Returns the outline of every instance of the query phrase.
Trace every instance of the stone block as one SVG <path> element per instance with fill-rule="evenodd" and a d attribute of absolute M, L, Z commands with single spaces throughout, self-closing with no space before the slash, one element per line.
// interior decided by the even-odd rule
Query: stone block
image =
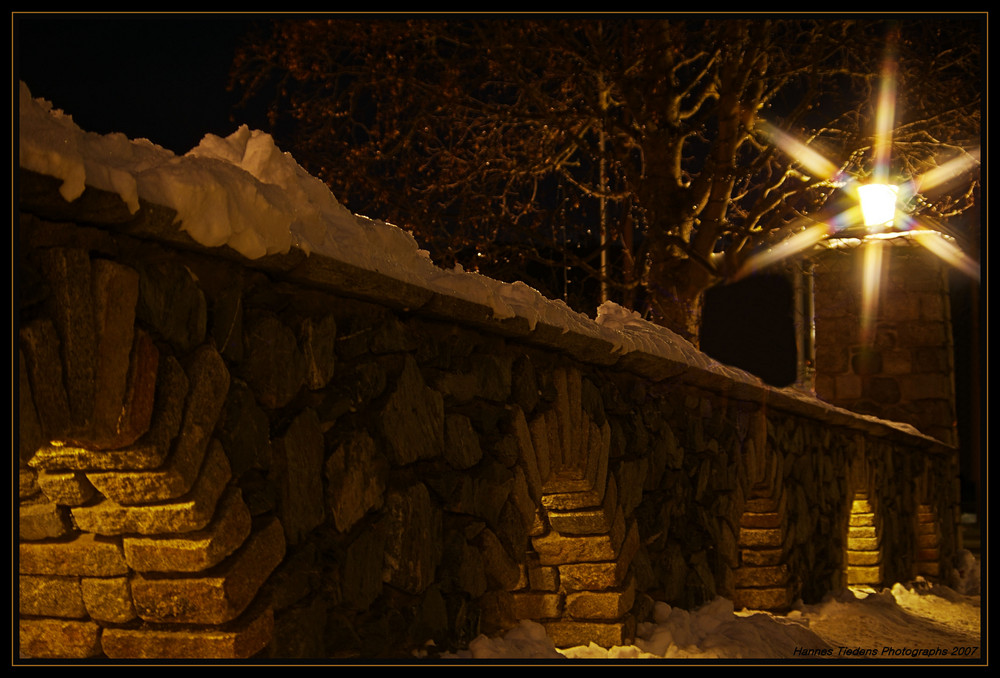
<path fill-rule="evenodd" d="M 937 374 L 930 373 L 928 374 L 919 374 L 903 375 L 898 378 L 900 389 L 900 397 L 906 401 L 944 399 L 950 398 L 953 392 L 953 387 L 950 373 Z"/>
<path fill-rule="evenodd" d="M 211 434 L 215 427 L 229 387 L 229 374 L 219 354 L 212 347 L 204 346 L 196 352 L 189 370 L 188 378 L 191 388 L 186 401 L 183 421 L 172 451 L 162 467 L 154 470 L 133 472 L 121 471 L 88 474 L 89 481 L 106 497 L 120 504 L 127 505 L 143 504 L 171 500 L 186 494 L 192 487 L 203 464 Z"/>
<path fill-rule="evenodd" d="M 300 330 L 300 343 L 305 361 L 306 372 L 305 376 L 306 384 L 309 389 L 316 390 L 325 387 L 334 374 L 336 359 L 334 347 L 337 333 L 336 318 L 332 315 L 328 315 L 317 321 L 308 318 L 304 321 Z"/>
<path fill-rule="evenodd" d="M 510 495 L 510 500 L 516 508 L 519 515 L 521 524 L 530 532 L 535 523 L 539 518 L 540 508 L 538 504 L 533 498 L 528 484 L 527 477 L 522 467 L 518 465 L 512 468 L 514 477 Z"/>
<path fill-rule="evenodd" d="M 131 470 L 154 469 L 160 467 L 170 452 L 171 443 L 180 428 L 183 411 L 184 400 L 188 391 L 188 380 L 178 362 L 172 358 L 168 358 L 161 363 L 157 379 L 155 413 L 148 431 L 132 445 L 112 450 L 93 450 L 57 441 L 41 447 L 30 462 L 32 467 L 48 470 Z"/>
<path fill-rule="evenodd" d="M 773 566 L 751 566 L 738 568 L 735 572 L 735 586 L 740 587 L 776 588 L 785 586 L 788 582 L 789 574 L 787 565 L 782 564 Z"/>
<path fill-rule="evenodd" d="M 270 643 L 273 635 L 274 623 L 273 611 L 268 608 L 220 627 L 188 627 L 176 628 L 148 625 L 137 628 L 107 628 L 101 636 L 101 647 L 107 656 L 114 659 L 246 659 L 255 656 Z"/>
<path fill-rule="evenodd" d="M 68 426 L 69 401 L 64 385 L 62 363 L 59 350 L 60 342 L 55 328 L 51 321 L 44 317 L 27 323 L 19 329 L 20 349 L 25 359 L 26 370 L 31 387 L 30 394 L 35 407 L 44 440 L 61 439 Z"/>
<path fill-rule="evenodd" d="M 132 580 L 132 595 L 138 615 L 147 622 L 178 624 L 223 624 L 234 619 L 248 607 L 267 578 L 283 559 L 285 552 L 285 542 L 280 522 L 272 519 L 253 533 L 244 545 L 224 562 L 212 569 L 196 576 L 175 576 L 137 573 Z"/>
<path fill-rule="evenodd" d="M 84 604 L 89 615 L 93 620 L 106 624 L 124 624 L 138 618 L 133 604 L 128 577 L 114 577 L 112 578 L 84 578 L 80 581 Z"/>
<path fill-rule="evenodd" d="M 619 621 L 632 607 L 635 595 L 635 580 L 630 580 L 626 585 L 618 590 L 596 592 L 592 591 L 585 591 L 566 594 L 566 613 L 570 618 L 578 620 L 598 620 Z"/>
<path fill-rule="evenodd" d="M 514 590 L 520 580 L 520 565 L 506 550 L 498 536 L 488 528 L 484 528 L 472 542 L 477 546 L 482 557 L 486 576 L 497 586 L 506 591 Z"/>
<path fill-rule="evenodd" d="M 323 637 L 328 630 L 326 606 L 322 600 L 316 600 L 309 604 L 300 605 L 289 609 L 283 609 L 275 616 L 273 637 L 266 651 L 266 657 L 273 659 L 302 659 L 315 661 L 320 657 L 327 659 L 332 658 L 324 646 Z"/>
<path fill-rule="evenodd" d="M 739 545 L 741 548 L 764 549 L 780 547 L 783 543 L 784 535 L 784 531 L 779 528 L 749 528 L 741 527 L 739 535 Z"/>
<path fill-rule="evenodd" d="M 413 594 L 420 593 L 433 583 L 436 569 L 439 564 L 443 547 L 442 513 L 433 503 L 426 486 L 421 483 L 415 483 L 407 488 L 387 493 L 384 509 L 386 529 L 384 568 L 384 581 L 397 588 Z"/>
<path fill-rule="evenodd" d="M 445 417 L 445 443 L 443 452 L 445 460 L 456 469 L 468 469 L 476 465 L 482 457 L 482 450 L 480 446 L 478 435 L 474 429 L 471 421 L 468 417 L 458 414 L 450 414 Z"/>
<path fill-rule="evenodd" d="M 71 440 L 77 432 L 86 432 L 92 424 L 93 406 L 95 401 L 97 338 L 92 290 L 92 275 L 90 258 L 86 251 L 79 249 L 52 248 L 42 251 L 41 266 L 49 285 L 51 318 L 60 339 L 60 350 L 69 407 L 65 414 L 69 421 L 69 436 Z"/>
<path fill-rule="evenodd" d="M 896 376 L 910 373 L 913 368 L 913 362 L 910 351 L 906 349 L 894 349 L 882 351 L 883 361 L 882 369 L 884 373 L 891 376 Z"/>
<path fill-rule="evenodd" d="M 580 535 L 608 533 L 612 527 L 618 505 L 617 498 L 617 486 L 613 477 L 609 481 L 609 487 L 605 493 L 603 505 L 593 509 L 582 509 L 574 511 L 566 511 L 552 510 L 548 511 L 549 522 L 553 529 L 564 535 Z"/>
<path fill-rule="evenodd" d="M 919 548 L 916 554 L 917 560 L 924 561 L 937 561 L 940 557 L 940 550 L 937 548 Z"/>
<path fill-rule="evenodd" d="M 917 544 L 918 548 L 936 548 L 939 546 L 941 539 L 936 533 L 932 532 L 931 533 L 917 534 Z"/>
<path fill-rule="evenodd" d="M 547 622 L 543 624 L 549 637 L 557 648 L 568 648 L 578 646 L 588 646 L 592 643 L 604 648 L 608 648 L 631 644 L 635 634 L 635 623 L 633 619 L 606 623 L 594 621 L 561 621 Z"/>
<path fill-rule="evenodd" d="M 874 551 L 880 549 L 880 539 L 877 537 L 848 537 L 847 542 L 847 546 L 849 550 L 864 551 Z"/>
<path fill-rule="evenodd" d="M 881 552 L 877 550 L 871 551 L 863 551 L 849 550 L 846 552 L 848 565 L 857 566 L 869 566 L 878 565 L 881 561 Z"/>
<path fill-rule="evenodd" d="M 835 397 L 837 401 L 854 400 L 862 397 L 862 379 L 856 375 L 850 374 L 845 375 L 839 375 L 835 377 Z"/>
<path fill-rule="evenodd" d="M 408 355 L 400 378 L 381 415 L 381 429 L 386 438 L 391 459 L 398 465 L 406 465 L 422 459 L 429 459 L 441 454 L 444 443 L 444 405 L 441 393 L 427 387 L 414 359 Z"/>
<path fill-rule="evenodd" d="M 479 598 L 478 603 L 480 619 L 480 632 L 487 635 L 496 635 L 517 625 L 518 620 L 513 611 L 513 594 L 507 591 L 490 590 Z"/>
<path fill-rule="evenodd" d="M 63 506 L 80 506 L 91 500 L 96 495 L 96 490 L 87 478 L 86 473 L 79 471 L 68 471 L 64 472 L 39 470 L 37 474 L 38 486 L 50 501 Z"/>
<path fill-rule="evenodd" d="M 251 516 L 239 490 L 235 488 L 229 488 L 220 500 L 218 509 L 212 521 L 203 529 L 178 535 L 144 536 L 126 536 L 122 539 L 125 558 L 130 568 L 140 572 L 199 572 L 209 569 L 220 562 L 244 543 L 251 530 Z"/>
<path fill-rule="evenodd" d="M 95 382 L 92 426 L 86 437 L 86 443 L 104 448 L 106 440 L 115 440 L 118 433 L 119 419 L 125 399 L 130 361 L 133 345 L 135 310 L 138 294 L 138 274 L 132 269 L 105 259 L 95 259 L 92 264 L 92 278 L 96 337 Z"/>
<path fill-rule="evenodd" d="M 42 499 L 41 494 L 41 490 L 37 482 L 37 472 L 32 469 L 21 466 L 18 469 L 18 497 L 20 501 L 38 501 Z"/>
<path fill-rule="evenodd" d="M 542 566 L 536 562 L 526 566 L 527 584 L 532 590 L 537 591 L 554 592 L 560 589 L 560 577 L 558 568 L 550 566 Z"/>
<path fill-rule="evenodd" d="M 853 527 L 870 526 L 876 525 L 876 515 L 873 513 L 852 513 L 849 518 L 849 526 Z"/>
<path fill-rule="evenodd" d="M 529 430 L 538 470 L 541 485 L 539 489 L 539 496 L 543 493 L 544 484 L 547 483 L 553 467 L 559 459 L 552 455 L 558 454 L 558 448 L 554 448 L 554 435 L 555 417 L 554 413 L 550 410 L 536 417 L 529 423 Z"/>
<path fill-rule="evenodd" d="M 271 475 L 278 481 L 279 514 L 289 544 L 299 544 L 308 532 L 323 522 L 325 517 L 323 478 L 323 468 L 325 453 L 325 441 L 317 414 L 313 409 L 306 409 L 293 420 L 284 436 L 274 441 L 274 462 Z"/>
<path fill-rule="evenodd" d="M 32 398 L 31 387 L 23 350 L 19 348 L 18 353 L 19 364 L 18 387 L 17 397 L 18 401 L 18 457 L 22 463 L 26 463 L 32 456 L 44 439 L 40 421 Z"/>
<path fill-rule="evenodd" d="M 385 550 L 385 537 L 381 530 L 369 529 L 361 533 L 346 549 L 341 570 L 341 595 L 344 605 L 355 610 L 367 610 L 383 591 L 383 565 Z"/>
<path fill-rule="evenodd" d="M 568 591 L 598 591 L 619 588 L 623 583 L 633 559 L 638 551 L 639 545 L 638 526 L 634 522 L 630 528 L 621 549 L 619 557 L 614 561 L 593 563 L 589 562 L 569 563 L 558 567 L 561 586 Z"/>
<path fill-rule="evenodd" d="M 485 519 L 489 525 L 498 526 L 501 513 L 510 496 L 514 486 L 514 475 L 507 467 L 491 458 L 486 458 L 477 468 L 470 472 L 472 482 L 473 504 L 470 508 L 472 514 Z"/>
<path fill-rule="evenodd" d="M 868 499 L 853 499 L 851 510 L 852 514 L 867 513 L 874 513 L 874 506 Z"/>
<path fill-rule="evenodd" d="M 847 568 L 847 584 L 852 585 L 871 584 L 876 585 L 882 583 L 883 575 L 883 569 L 881 565 L 871 566 L 855 566 L 849 565 Z"/>
<path fill-rule="evenodd" d="M 916 564 L 916 572 L 921 575 L 935 577 L 940 576 L 940 564 L 937 562 L 918 561 Z"/>
<path fill-rule="evenodd" d="M 546 619 L 559 619 L 563 613 L 563 595 L 555 593 L 528 591 L 526 592 L 514 592 L 512 596 L 513 612 L 517 619 L 541 620 Z"/>
<path fill-rule="evenodd" d="M 136 307 L 136 316 L 181 353 L 187 353 L 203 342 L 207 332 L 207 303 L 204 295 L 190 269 L 176 259 L 143 262 L 139 267 L 139 295 Z"/>
<path fill-rule="evenodd" d="M 81 534 L 69 540 L 28 543 L 22 542 L 19 547 L 18 565 L 21 574 L 84 576 L 114 576 L 127 574 L 128 570 L 120 540 L 91 534 Z"/>
<path fill-rule="evenodd" d="M 40 503 L 20 504 L 18 512 L 18 535 L 20 540 L 33 541 L 51 538 L 58 538 L 70 534 L 72 526 L 66 509 L 50 502 Z"/>
<path fill-rule="evenodd" d="M 99 657 L 102 651 L 100 640 L 102 634 L 100 625 L 88 620 L 70 620 L 47 618 L 19 619 L 19 650 L 22 657 L 49 659 L 81 659 Z"/>
<path fill-rule="evenodd" d="M 616 559 L 625 536 L 625 526 L 623 514 L 619 509 L 615 522 L 608 534 L 583 536 L 565 536 L 553 531 L 546 535 L 532 539 L 534 550 L 539 554 L 542 565 L 562 565 L 570 563 L 612 561 Z"/>
<path fill-rule="evenodd" d="M 747 511 L 743 513 L 740 519 L 740 523 L 741 527 L 763 529 L 770 529 L 781 528 L 784 515 L 777 512 L 761 513 L 756 513 Z"/>
<path fill-rule="evenodd" d="M 129 533 L 149 535 L 193 532 L 204 528 L 214 516 L 217 503 L 230 478 L 228 462 L 220 443 L 213 440 L 199 476 L 190 492 L 177 500 L 165 503 L 135 506 L 123 506 L 110 500 L 105 500 L 93 505 L 71 508 L 73 517 L 81 530 L 104 535 L 119 535 Z"/>
<path fill-rule="evenodd" d="M 740 558 L 742 565 L 749 566 L 771 566 L 778 565 L 782 562 L 784 555 L 783 549 L 779 548 L 773 548 L 771 549 L 763 548 L 757 549 L 746 549 L 741 551 Z"/>
<path fill-rule="evenodd" d="M 251 319 L 245 336 L 247 348 L 241 374 L 252 389 L 262 407 L 272 409 L 283 407 L 295 396 L 305 383 L 306 375 L 306 361 L 300 349 L 295 334 L 277 317 L 262 314 Z"/>
<path fill-rule="evenodd" d="M 21 575 L 19 579 L 18 614 L 26 616 L 39 616 L 72 619 L 86 618 L 87 614 L 81 589 L 80 578 L 75 576 Z"/>
<path fill-rule="evenodd" d="M 515 405 L 510 408 L 511 414 L 511 424 L 517 445 L 519 456 L 524 472 L 530 495 L 534 502 L 539 502 L 541 497 L 542 477 L 536 451 L 530 430 L 523 410 Z"/>
<path fill-rule="evenodd" d="M 773 611 L 778 612 L 786 610 L 791 606 L 792 602 L 791 592 L 785 586 L 775 588 L 737 588 L 734 593 L 734 609 L 743 609 Z"/>
<path fill-rule="evenodd" d="M 357 431 L 338 446 L 325 462 L 324 473 L 327 481 L 326 490 L 326 503 L 332 514 L 337 531 L 348 532 L 369 510 L 378 509 L 383 505 L 389 466 L 388 460 L 378 451 L 370 435 L 364 431 Z"/>
<path fill-rule="evenodd" d="M 848 538 L 867 538 L 874 539 L 878 537 L 876 526 L 850 526 L 848 529 Z"/>

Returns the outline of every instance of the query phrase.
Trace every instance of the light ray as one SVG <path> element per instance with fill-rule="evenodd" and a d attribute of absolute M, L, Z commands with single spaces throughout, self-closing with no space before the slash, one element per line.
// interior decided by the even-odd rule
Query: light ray
<path fill-rule="evenodd" d="M 972 150 L 898 186 L 890 184 L 892 139 L 895 122 L 898 66 L 895 52 L 898 33 L 890 35 L 880 79 L 873 143 L 872 171 L 868 187 L 863 189 L 886 194 L 886 211 L 882 216 L 863 218 L 860 201 L 861 194 L 859 182 L 807 144 L 766 122 L 759 123 L 759 129 L 778 148 L 813 176 L 828 182 L 859 200 L 857 204 L 825 222 L 804 218 L 790 228 L 798 232 L 768 249 L 754 254 L 747 259 L 734 277 L 738 279 L 805 251 L 853 226 L 866 223 L 868 233 L 860 237 L 864 247 L 861 311 L 861 340 L 868 345 L 874 341 L 882 274 L 885 239 L 905 234 L 910 236 L 949 265 L 976 279 L 980 280 L 980 265 L 940 232 L 924 228 L 902 209 L 895 210 L 917 194 L 947 186 L 980 163 L 980 149 Z M 897 215 L 902 223 L 895 223 Z"/>
<path fill-rule="evenodd" d="M 954 243 L 937 231 L 926 229 L 916 229 L 909 234 L 920 244 L 951 266 L 979 282 L 981 274 L 980 264 L 966 254 Z"/>
<path fill-rule="evenodd" d="M 816 222 L 812 219 L 802 218 L 799 222 L 812 224 L 781 241 L 772 247 L 748 257 L 733 279 L 738 280 L 780 261 L 798 254 L 812 247 L 857 222 L 860 217 L 860 207 L 853 206 L 825 222 Z"/>
<path fill-rule="evenodd" d="M 883 241 L 879 239 L 870 239 L 865 242 L 863 269 L 861 314 L 861 338 L 863 344 L 870 345 L 874 339 L 874 328 L 878 313 L 878 302 L 882 269 Z"/>
<path fill-rule="evenodd" d="M 762 132 L 772 140 L 775 145 L 813 174 L 823 179 L 830 181 L 837 179 L 840 174 L 840 170 L 835 164 L 807 145 L 767 122 L 761 122 L 759 126 Z"/>
<path fill-rule="evenodd" d="M 935 188 L 943 186 L 960 177 L 980 163 L 980 149 L 976 148 L 937 167 L 911 179 L 906 185 L 904 189 L 908 197 L 915 194 L 927 192 Z"/>
<path fill-rule="evenodd" d="M 894 54 L 894 42 L 895 36 L 890 36 L 890 45 L 887 50 L 887 55 L 883 63 L 878 101 L 876 113 L 876 125 L 873 158 L 873 182 L 881 184 L 888 183 L 891 160 L 892 133 L 895 117 L 897 66 Z"/>

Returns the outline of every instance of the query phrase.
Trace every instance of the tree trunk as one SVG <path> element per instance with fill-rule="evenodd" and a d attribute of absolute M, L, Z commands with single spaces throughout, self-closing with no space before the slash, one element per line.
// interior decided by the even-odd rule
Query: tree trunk
<path fill-rule="evenodd" d="M 654 321 L 668 328 L 698 348 L 699 342 L 704 294 L 712 280 L 711 275 L 700 265 L 690 259 L 672 260 L 651 269 L 647 285 Z"/>

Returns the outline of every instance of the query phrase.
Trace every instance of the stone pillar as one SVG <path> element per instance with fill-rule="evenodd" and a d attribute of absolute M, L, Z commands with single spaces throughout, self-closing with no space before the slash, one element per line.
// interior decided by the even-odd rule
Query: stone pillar
<path fill-rule="evenodd" d="M 871 339 L 866 343 L 862 337 L 862 283 L 863 247 L 843 247 L 824 251 L 815 257 L 816 370 L 815 390 L 818 397 L 835 405 L 888 420 L 910 423 L 924 433 L 951 445 L 957 444 L 953 351 L 947 271 L 947 265 L 926 249 L 904 238 L 895 238 L 883 247 L 881 283 Z"/>
<path fill-rule="evenodd" d="M 260 588 L 285 555 L 283 528 L 274 518 L 255 525 L 238 489 L 229 486 L 231 475 L 228 459 L 214 433 L 229 388 L 230 372 L 211 343 L 196 348 L 180 363 L 134 323 L 140 276 L 129 267 L 90 257 L 83 249 L 50 249 L 39 258 L 50 289 L 45 312 L 21 328 L 20 341 L 20 426 L 27 438 L 22 441 L 19 491 L 19 654 L 31 658 L 244 658 L 256 654 L 270 643 L 273 624 L 271 608 L 257 600 Z"/>

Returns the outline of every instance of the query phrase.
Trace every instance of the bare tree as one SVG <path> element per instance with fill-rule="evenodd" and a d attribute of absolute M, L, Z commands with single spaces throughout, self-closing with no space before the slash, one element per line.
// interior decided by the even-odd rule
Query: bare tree
<path fill-rule="evenodd" d="M 979 144 L 982 26 L 978 20 L 905 20 L 892 25 L 874 20 L 671 18 L 536 19 L 294 20 L 276 22 L 238 51 L 232 83 L 247 103 L 265 102 L 276 138 L 308 169 L 325 180 L 349 208 L 411 228 L 443 266 L 458 263 L 504 279 L 521 278 L 587 309 L 608 296 L 697 342 L 703 290 L 731 277 L 753 252 L 794 234 L 807 214 L 822 218 L 840 197 L 836 179 L 815 174 L 776 147 L 766 129 L 778 129 L 802 141 L 845 172 L 862 178 L 870 167 L 878 88 L 888 36 L 894 33 L 899 99 L 892 146 L 893 171 L 916 176 Z M 920 197 L 910 208 L 946 218 L 970 208 L 977 180 L 966 177 L 963 192 Z M 561 291 L 548 279 L 534 271 L 563 272 Z M 585 297 L 572 298 L 569 271 Z"/>

